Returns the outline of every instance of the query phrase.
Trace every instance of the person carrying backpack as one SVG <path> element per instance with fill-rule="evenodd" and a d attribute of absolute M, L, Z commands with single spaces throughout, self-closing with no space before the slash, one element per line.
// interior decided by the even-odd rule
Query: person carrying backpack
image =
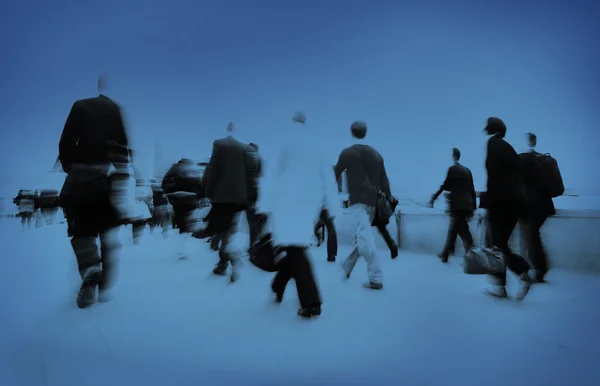
<path fill-rule="evenodd" d="M 532 278 L 535 282 L 543 283 L 549 268 L 548 259 L 541 238 L 540 230 L 547 218 L 556 214 L 555 208 L 552 199 L 563 194 L 564 190 L 564 184 L 556 160 L 549 155 L 540 153 L 535 150 L 537 143 L 537 135 L 528 132 L 527 137 L 529 151 L 519 154 L 529 204 L 521 222 L 521 226 L 526 246 L 527 256 L 534 271 Z"/>

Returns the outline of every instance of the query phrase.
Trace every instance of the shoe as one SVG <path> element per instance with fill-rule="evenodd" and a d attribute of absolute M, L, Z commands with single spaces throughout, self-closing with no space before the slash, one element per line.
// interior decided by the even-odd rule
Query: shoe
<path fill-rule="evenodd" d="M 520 302 L 521 301 L 526 297 L 529 292 L 531 285 L 533 281 L 527 273 L 525 273 L 519 276 L 520 281 L 519 288 L 517 292 L 516 299 L 516 300 Z"/>
<path fill-rule="evenodd" d="M 275 298 L 274 301 L 279 304 L 282 303 L 283 299 L 283 294 L 281 293 L 273 293 L 275 294 Z"/>
<path fill-rule="evenodd" d="M 437 255 L 440 259 L 442 263 L 448 263 L 448 255 L 444 255 L 440 253 L 440 254 Z"/>
<path fill-rule="evenodd" d="M 370 289 L 379 290 L 381 290 L 383 287 L 382 283 L 373 282 L 363 283 L 363 287 Z"/>
<path fill-rule="evenodd" d="M 225 276 L 227 271 L 228 265 L 229 264 L 223 263 L 217 263 L 217 264 L 213 270 L 213 274 L 221 276 Z"/>
<path fill-rule="evenodd" d="M 328 257 L 327 260 L 329 262 L 334 262 L 336 261 L 336 257 L 334 256 L 332 257 Z"/>
<path fill-rule="evenodd" d="M 305 318 L 309 318 L 322 315 L 321 314 L 321 305 L 316 305 L 311 307 L 305 308 L 301 308 L 297 311 L 298 316 Z"/>
<path fill-rule="evenodd" d="M 487 295 L 494 297 L 494 298 L 503 299 L 507 298 L 506 286 L 495 286 L 491 289 L 487 289 L 483 292 Z"/>
<path fill-rule="evenodd" d="M 237 272 L 233 271 L 232 272 L 230 276 L 230 283 L 235 283 L 239 278 L 239 274 Z"/>
<path fill-rule="evenodd" d="M 96 290 L 102 276 L 102 272 L 100 268 L 95 266 L 91 267 L 84 273 L 82 283 L 79 290 L 76 301 L 77 305 L 80 309 L 86 308 L 94 304 L 96 300 Z"/>

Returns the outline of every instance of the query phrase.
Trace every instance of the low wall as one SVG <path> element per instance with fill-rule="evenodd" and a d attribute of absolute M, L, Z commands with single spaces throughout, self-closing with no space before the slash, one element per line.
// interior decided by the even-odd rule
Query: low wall
<path fill-rule="evenodd" d="M 547 220 L 541 230 L 542 238 L 550 261 L 553 267 L 586 272 L 600 274 L 600 211 L 582 210 L 557 210 L 557 214 Z M 434 255 L 441 252 L 445 242 L 449 223 L 449 216 L 439 209 L 414 206 L 415 207 L 400 207 L 386 228 L 402 249 L 418 252 L 430 253 Z M 343 213 L 334 220 L 338 236 L 338 243 L 347 245 L 353 243 L 352 226 L 352 215 L 349 209 L 343 209 Z M 518 224 L 510 240 L 511 248 L 526 257 L 525 243 L 521 239 L 520 228 Z M 470 222 L 470 228 L 476 245 L 482 245 L 485 232 L 485 226 L 474 219 Z M 374 228 L 376 244 L 379 248 L 386 249 L 386 243 Z M 465 253 L 459 237 L 456 242 L 455 256 L 460 256 Z M 241 222 L 240 227 L 243 231 L 247 231 L 247 224 L 245 218 Z"/>
<path fill-rule="evenodd" d="M 600 218 L 600 211 L 557 210 L 557 214 L 547 220 L 541 230 L 542 239 L 550 261 L 554 267 L 589 272 L 600 273 Z M 439 209 L 418 208 L 409 207 L 399 209 L 400 233 L 399 237 L 401 247 L 405 249 L 433 253 L 439 253 L 444 245 L 449 222 L 448 216 Z M 510 244 L 514 251 L 526 256 L 526 245 L 521 239 L 518 225 L 510 239 Z M 484 236 L 485 228 L 477 224 L 477 220 L 472 220 L 470 224 L 471 231 L 476 243 L 481 243 Z M 460 255 L 464 252 L 460 238 L 456 244 L 456 255 Z"/>

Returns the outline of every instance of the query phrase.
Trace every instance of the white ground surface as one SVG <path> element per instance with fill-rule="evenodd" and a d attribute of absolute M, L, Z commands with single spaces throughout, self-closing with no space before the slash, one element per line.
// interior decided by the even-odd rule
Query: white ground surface
<path fill-rule="evenodd" d="M 240 281 L 230 286 L 226 279 L 209 274 L 218 256 L 203 242 L 191 239 L 188 246 L 189 260 L 175 260 L 176 234 L 165 240 L 159 235 L 146 235 L 141 244 L 133 246 L 126 231 L 121 232 L 123 244 L 120 275 L 114 300 L 81 311 L 74 306 L 77 284 L 76 266 L 63 224 L 21 232 L 17 219 L 0 220 L 2 257 L 0 261 L 0 386 L 113 386 L 284 385 L 471 385 L 475 386 L 514 385 L 576 386 L 599 385 L 600 367 L 600 313 L 599 308 L 600 278 L 555 271 L 548 276 L 549 283 L 535 287 L 523 303 L 492 300 L 481 294 L 487 279 L 463 275 L 458 257 L 444 266 L 433 256 L 401 251 L 400 257 L 392 262 L 387 251 L 381 250 L 385 289 L 375 293 L 360 286 L 366 279 L 365 263 L 360 261 L 351 280 L 342 281 L 338 263 L 325 262 L 324 247 L 311 251 L 324 302 L 320 319 L 300 320 L 295 313 L 298 306 L 294 283 L 290 283 L 284 302 L 279 306 L 272 304 L 269 286 L 272 276 L 245 263 Z M 350 248 L 341 246 L 340 257 L 348 253 Z M 509 291 L 514 292 L 516 284 L 511 276 Z"/>

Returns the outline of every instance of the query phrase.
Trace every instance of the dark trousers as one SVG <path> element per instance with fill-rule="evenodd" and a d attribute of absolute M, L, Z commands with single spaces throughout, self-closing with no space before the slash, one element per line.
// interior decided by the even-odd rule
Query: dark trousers
<path fill-rule="evenodd" d="M 540 230 L 547 218 L 547 216 L 538 214 L 534 214 L 528 218 L 522 221 L 522 223 L 525 239 L 527 254 L 530 263 L 537 272 L 538 279 L 543 279 L 549 268 L 549 266 L 546 252 L 543 245 L 541 238 Z"/>
<path fill-rule="evenodd" d="M 508 269 L 518 275 L 525 273 L 530 269 L 528 262 L 522 257 L 512 252 L 509 246 L 509 240 L 523 212 L 522 204 L 517 202 L 498 202 L 489 205 L 488 212 L 488 223 L 492 244 L 502 250 L 506 256 L 506 264 Z M 506 272 L 503 273 L 492 275 L 495 279 L 497 285 L 506 286 Z"/>
<path fill-rule="evenodd" d="M 293 278 L 296 284 L 299 301 L 302 308 L 307 308 L 319 305 L 322 303 L 319 290 L 314 275 L 311 264 L 307 257 L 305 248 L 299 247 L 285 247 L 286 255 L 278 264 L 279 270 L 275 276 L 271 288 L 277 294 L 283 296 L 288 282 Z"/>
<path fill-rule="evenodd" d="M 376 224 L 376 228 L 383 238 L 388 248 L 393 252 L 393 250 L 397 248 L 397 244 L 391 236 L 388 230 L 387 229 L 386 225 L 382 224 Z"/>
<path fill-rule="evenodd" d="M 208 216 L 208 224 L 207 229 L 212 238 L 211 242 L 220 243 L 219 252 L 219 261 L 218 265 L 223 266 L 227 266 L 230 261 L 235 265 L 238 261 L 232 259 L 228 252 L 228 245 L 230 242 L 232 237 L 237 231 L 236 226 L 241 212 L 246 209 L 243 205 L 233 204 L 220 204 L 213 204 L 210 214 Z"/>
<path fill-rule="evenodd" d="M 250 240 L 249 243 L 250 246 L 254 245 L 258 240 L 263 231 L 264 222 L 261 217 L 256 211 L 255 205 L 250 205 L 245 211 L 246 217 L 248 224 Z"/>
<path fill-rule="evenodd" d="M 140 221 L 136 221 L 132 223 L 132 229 L 133 239 L 134 243 L 138 243 L 140 238 L 142 235 L 145 227 L 146 227 L 147 222 L 146 220 L 142 220 Z"/>
<path fill-rule="evenodd" d="M 111 230 L 117 226 L 116 216 L 112 205 L 108 202 L 104 202 L 96 205 L 92 205 L 85 207 L 70 208 L 68 211 L 68 221 L 72 221 L 72 237 L 71 244 L 76 256 L 80 275 L 83 275 L 88 268 L 96 266 L 102 270 L 102 277 L 99 283 L 99 290 L 107 290 L 114 282 L 116 274 L 117 264 L 117 255 L 120 245 L 116 236 L 111 233 Z M 100 250 L 98 250 L 98 246 L 96 241 L 99 236 L 100 240 Z"/>
<path fill-rule="evenodd" d="M 473 238 L 469 228 L 468 219 L 473 213 L 469 211 L 455 211 L 450 214 L 450 220 L 446 242 L 440 257 L 447 259 L 450 254 L 454 251 L 457 236 L 461 237 L 465 251 L 468 251 L 473 245 Z"/>
<path fill-rule="evenodd" d="M 314 231 L 315 236 L 320 239 L 320 235 L 322 231 L 323 237 L 324 238 L 326 232 L 327 240 L 327 254 L 328 260 L 334 261 L 337 255 L 338 246 L 337 235 L 334 223 L 334 219 L 329 216 L 328 210 L 322 210 L 321 212 L 319 221 L 316 225 Z"/>

